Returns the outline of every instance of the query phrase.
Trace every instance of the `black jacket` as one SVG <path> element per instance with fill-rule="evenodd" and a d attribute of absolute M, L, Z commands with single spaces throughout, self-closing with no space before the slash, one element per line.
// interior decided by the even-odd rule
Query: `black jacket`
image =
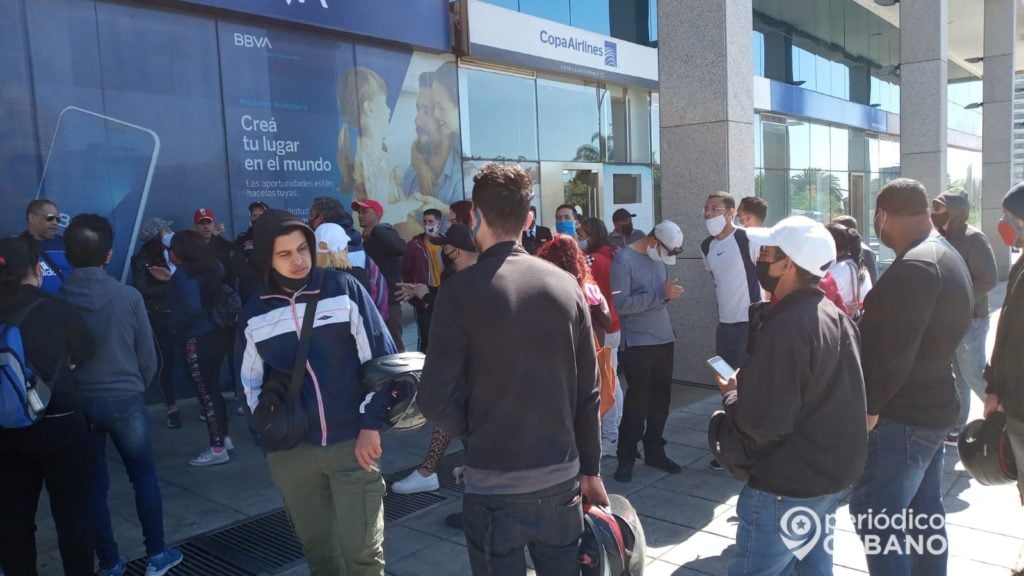
<path fill-rule="evenodd" d="M 989 240 L 986 235 L 979 230 L 967 224 L 970 209 L 969 200 L 966 193 L 947 192 L 940 195 L 936 200 L 945 204 L 948 210 L 949 220 L 943 233 L 948 242 L 956 249 L 966 264 L 972 281 L 974 303 L 973 318 L 981 318 L 989 316 L 989 304 L 988 293 L 997 285 L 998 277 L 996 259 Z"/>
<path fill-rule="evenodd" d="M 543 244 L 553 239 L 550 228 L 536 225 L 533 237 L 529 236 L 529 232 L 525 230 L 522 234 L 521 244 L 528 253 L 535 256 L 539 251 Z"/>
<path fill-rule="evenodd" d="M 894 261 L 865 298 L 864 314 L 859 323 L 862 340 L 862 356 L 869 414 L 908 425 L 932 428 L 946 428 L 954 425 L 959 411 L 959 398 L 952 371 L 953 356 L 972 320 L 973 307 L 971 281 L 966 266 L 954 248 L 943 238 L 935 236 L 922 239 Z"/>
<path fill-rule="evenodd" d="M 65 300 L 52 297 L 36 287 L 21 284 L 12 298 L 0 300 L 0 322 L 5 322 L 11 316 L 28 304 L 40 300 L 22 321 L 19 330 L 22 336 L 26 362 L 46 381 L 53 385 L 51 398 L 46 414 L 60 414 L 74 411 L 78 405 L 69 365 L 82 366 L 92 359 L 96 351 L 95 342 L 79 311 Z M 57 379 L 53 380 L 56 372 Z"/>
<path fill-rule="evenodd" d="M 996 340 L 989 365 L 986 369 L 985 376 L 988 383 L 987 393 L 998 395 L 1007 415 L 1015 420 L 1024 421 L 1024 258 L 1019 258 L 1010 271 L 1005 298 L 997 329 Z"/>
<path fill-rule="evenodd" d="M 147 310 L 150 314 L 157 313 L 169 313 L 170 309 L 168 301 L 170 282 L 159 280 L 150 273 L 149 268 L 155 266 L 169 269 L 168 263 L 164 255 L 163 244 L 156 238 L 158 244 L 152 245 L 147 243 L 131 258 L 131 272 L 132 284 L 140 293 L 143 297 Z"/>
<path fill-rule="evenodd" d="M 778 495 L 797 498 L 810 498 L 838 492 L 851 484 L 862 472 L 867 452 L 864 381 L 860 365 L 859 335 L 853 321 L 841 311 L 816 287 L 788 294 L 765 314 L 753 352 L 738 376 L 737 401 L 726 406 L 727 421 L 719 430 L 718 443 L 733 450 L 725 452 L 727 459 L 737 465 L 739 478 L 747 477 L 751 487 Z"/>
<path fill-rule="evenodd" d="M 259 292 L 262 286 L 260 272 L 255 259 L 255 245 L 253 237 L 253 227 L 250 226 L 247 231 L 239 235 L 234 242 L 231 266 L 228 271 L 237 281 L 237 290 L 243 303 Z"/>
<path fill-rule="evenodd" d="M 389 302 L 397 302 L 396 285 L 402 281 L 402 261 L 406 248 L 406 243 L 392 226 L 385 224 L 377 224 L 372 230 L 368 238 L 364 239 L 364 248 L 367 254 L 379 267 L 387 282 L 389 290 Z"/>
<path fill-rule="evenodd" d="M 467 439 L 466 465 L 489 472 L 531 470 L 579 460 L 581 474 L 596 475 L 600 469 L 599 382 L 588 306 L 575 279 L 548 262 L 532 257 L 512 241 L 493 246 L 481 255 L 476 264 L 448 278 L 438 294 L 431 324 L 430 345 L 418 398 L 423 413 L 438 429 Z"/>

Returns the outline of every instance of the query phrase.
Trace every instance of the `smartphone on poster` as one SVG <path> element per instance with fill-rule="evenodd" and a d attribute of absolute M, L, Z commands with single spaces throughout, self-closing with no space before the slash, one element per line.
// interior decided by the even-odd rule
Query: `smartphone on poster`
<path fill-rule="evenodd" d="M 734 377 L 737 371 L 727 363 L 724 359 L 719 356 L 715 356 L 707 361 L 708 365 L 720 376 L 727 381 Z"/>
<path fill-rule="evenodd" d="M 160 147 L 159 136 L 150 129 L 80 108 L 72 106 L 61 110 L 36 198 L 53 200 L 60 210 L 60 228 L 66 228 L 73 216 L 83 213 L 96 213 L 110 220 L 114 233 L 113 255 L 106 268 L 109 274 L 124 282 L 130 269 L 129 264 L 141 224 Z"/>

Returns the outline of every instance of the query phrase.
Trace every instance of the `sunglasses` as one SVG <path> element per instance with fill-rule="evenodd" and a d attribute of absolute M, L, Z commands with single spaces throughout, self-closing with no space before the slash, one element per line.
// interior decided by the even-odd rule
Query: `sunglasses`
<path fill-rule="evenodd" d="M 683 250 L 682 246 L 675 248 L 670 248 L 659 239 L 655 238 L 658 243 L 666 252 L 668 256 L 677 256 L 681 254 Z"/>
<path fill-rule="evenodd" d="M 51 213 L 46 213 L 48 214 L 37 214 L 37 216 L 41 216 L 44 218 L 46 222 L 54 222 L 58 220 L 59 219 L 59 215 Z"/>

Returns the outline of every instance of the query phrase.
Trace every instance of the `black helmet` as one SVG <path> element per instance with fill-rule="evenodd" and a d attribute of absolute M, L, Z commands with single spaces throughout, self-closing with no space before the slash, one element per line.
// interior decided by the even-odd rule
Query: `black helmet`
<path fill-rule="evenodd" d="M 609 495 L 610 507 L 585 506 L 584 526 L 585 530 L 580 542 L 579 561 L 582 576 L 637 576 L 642 575 L 646 557 L 646 544 L 643 529 L 635 510 L 624 497 L 617 495 Z"/>
<path fill-rule="evenodd" d="M 1005 431 L 1006 417 L 1002 412 L 994 412 L 983 420 L 976 420 L 968 424 L 959 435 L 958 450 L 961 462 L 974 479 L 983 485 L 991 486 L 1017 482 L 1017 469 L 1013 452 Z"/>
<path fill-rule="evenodd" d="M 425 358 L 424 354 L 417 352 L 407 352 L 374 358 L 362 366 L 361 373 L 364 389 L 368 392 L 387 394 L 393 398 L 385 420 L 386 430 L 412 430 L 423 426 L 426 421 L 415 402 Z"/>

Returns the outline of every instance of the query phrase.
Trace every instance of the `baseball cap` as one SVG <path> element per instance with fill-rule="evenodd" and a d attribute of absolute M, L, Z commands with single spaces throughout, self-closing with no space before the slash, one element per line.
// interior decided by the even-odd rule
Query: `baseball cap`
<path fill-rule="evenodd" d="M 1024 219 L 1024 184 L 1019 184 L 1009 190 L 1002 202 L 1002 207 L 1018 218 Z"/>
<path fill-rule="evenodd" d="M 164 229 L 173 227 L 173 221 L 163 219 L 154 217 L 146 221 L 141 227 L 139 233 L 139 237 L 142 242 L 147 242 L 158 235 Z"/>
<path fill-rule="evenodd" d="M 615 222 L 623 221 L 629 218 L 635 218 L 637 214 L 630 213 L 628 210 L 620 208 L 615 211 L 612 216 L 612 221 Z"/>
<path fill-rule="evenodd" d="M 781 221 L 771 228 L 761 228 L 747 229 L 746 233 L 750 241 L 761 246 L 775 246 L 781 249 L 797 266 L 816 276 L 822 276 L 836 258 L 836 249 L 833 237 L 821 223 L 804 216 L 791 216 Z"/>
<path fill-rule="evenodd" d="M 666 261 L 665 264 L 675 264 L 676 256 L 681 253 L 684 239 L 683 233 L 676 223 L 666 220 L 654 226 L 654 235 L 656 239 L 668 252 L 668 256 L 672 261 L 670 262 Z"/>
<path fill-rule="evenodd" d="M 248 207 L 248 211 L 251 212 L 256 208 L 260 208 L 267 212 L 270 208 L 264 201 L 255 201 L 250 203 Z"/>
<path fill-rule="evenodd" d="M 317 245 L 316 252 L 338 252 L 347 250 L 349 242 L 349 237 L 340 225 L 332 223 L 323 223 L 314 232 Z"/>
<path fill-rule="evenodd" d="M 444 236 L 435 238 L 429 238 L 431 243 L 437 245 L 449 245 L 459 249 L 471 252 L 476 252 L 478 251 L 469 228 L 461 224 L 452 224 L 448 229 Z"/>
<path fill-rule="evenodd" d="M 207 219 L 214 223 L 215 219 L 215 216 L 213 211 L 209 209 L 205 208 L 200 208 L 195 211 L 193 220 L 196 225 L 202 220 Z"/>
<path fill-rule="evenodd" d="M 351 206 L 353 210 L 360 212 L 367 208 L 371 209 L 376 213 L 378 217 L 383 217 L 383 208 L 381 204 L 374 200 L 366 200 L 361 202 L 357 201 L 353 202 Z"/>

